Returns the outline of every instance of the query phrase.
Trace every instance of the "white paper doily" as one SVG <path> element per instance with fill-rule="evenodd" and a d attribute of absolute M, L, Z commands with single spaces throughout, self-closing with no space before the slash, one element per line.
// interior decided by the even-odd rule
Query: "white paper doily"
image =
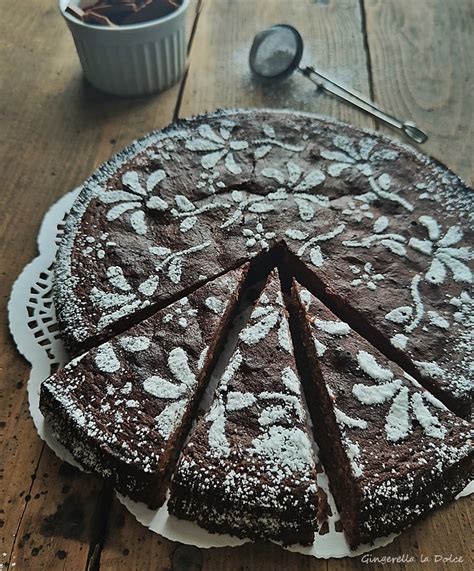
<path fill-rule="evenodd" d="M 76 189 L 63 197 L 51 207 L 44 217 L 37 240 L 39 255 L 25 267 L 13 286 L 8 306 L 10 330 L 19 351 L 31 363 L 28 391 L 30 412 L 39 435 L 56 454 L 59 458 L 81 469 L 69 453 L 52 434 L 39 409 L 40 386 L 43 380 L 69 359 L 59 336 L 52 296 L 52 267 L 63 232 L 63 221 L 81 189 Z M 136 502 L 117 494 L 118 499 L 135 517 L 142 524 L 154 532 L 170 540 L 203 548 L 243 545 L 250 540 L 236 538 L 229 535 L 211 534 L 194 523 L 178 519 L 168 514 L 167 504 L 155 511 L 148 509 L 145 504 Z M 328 532 L 323 535 L 315 534 L 315 540 L 312 546 L 306 547 L 296 545 L 285 548 L 291 551 L 322 558 L 355 556 L 389 544 L 398 534 L 378 539 L 371 545 L 364 545 L 351 552 L 344 533 L 335 530 L 339 517 L 326 475 L 318 473 L 318 484 L 327 494 L 332 513 L 328 518 Z M 474 493 L 474 484 L 472 481 L 455 499 Z"/>

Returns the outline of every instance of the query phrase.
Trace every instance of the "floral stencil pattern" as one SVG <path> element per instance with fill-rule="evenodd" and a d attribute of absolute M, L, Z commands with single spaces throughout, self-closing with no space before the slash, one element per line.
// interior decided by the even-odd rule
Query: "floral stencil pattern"
<path fill-rule="evenodd" d="M 105 193 L 101 193 L 100 198 L 101 202 L 114 205 L 108 211 L 106 217 L 108 221 L 113 221 L 121 217 L 127 212 L 131 213 L 130 218 L 130 224 L 135 232 L 141 235 L 145 235 L 148 230 L 148 225 L 145 218 L 143 206 L 149 209 L 160 211 L 165 211 L 168 207 L 168 203 L 158 196 L 150 196 L 160 182 L 166 178 L 166 174 L 164 170 L 157 170 L 146 177 L 145 184 L 141 184 L 139 178 L 139 173 L 135 171 L 127 171 L 122 177 L 122 185 L 130 190 L 111 190 Z"/>
<path fill-rule="evenodd" d="M 134 353 L 143 351 L 148 349 L 152 341 L 147 336 L 122 336 L 113 341 L 105 343 L 97 348 L 95 356 L 95 362 L 99 370 L 104 373 L 113 373 L 119 370 L 121 367 L 120 361 L 116 354 L 114 347 L 114 345 L 118 345 L 124 350 L 129 353 Z"/>
<path fill-rule="evenodd" d="M 394 180 L 389 175 L 384 173 L 376 179 L 373 177 L 369 177 L 369 184 L 372 190 L 373 196 L 368 192 L 368 199 L 380 198 L 397 203 L 411 213 L 414 209 L 413 205 L 407 200 L 391 189 Z"/>
<path fill-rule="evenodd" d="M 92 288 L 90 295 L 91 302 L 100 312 L 101 316 L 98 323 L 98 329 L 101 330 L 117 320 L 130 314 L 137 309 L 145 307 L 150 304 L 149 298 L 154 294 L 158 286 L 159 281 L 158 276 L 153 275 L 141 282 L 136 290 L 133 288 L 130 282 L 125 276 L 121 267 L 117 266 L 110 266 L 107 270 L 107 281 L 111 291 L 106 291 L 96 287 Z"/>
<path fill-rule="evenodd" d="M 203 250 L 211 245 L 210 240 L 203 243 L 180 251 L 173 251 L 167 247 L 150 247 L 148 251 L 160 258 L 155 267 L 156 271 L 159 273 L 164 273 L 172 283 L 180 283 L 183 269 L 183 261 L 188 257 L 194 253 Z"/>
<path fill-rule="evenodd" d="M 196 377 L 189 365 L 189 359 L 187 353 L 180 347 L 176 347 L 169 352 L 168 359 L 168 368 L 173 378 L 173 382 L 158 375 L 154 375 L 147 378 L 143 381 L 143 386 L 146 391 L 157 398 L 173 402 L 170 402 L 155 419 L 158 431 L 165 440 L 168 439 L 174 426 L 178 424 L 184 414 L 189 397 L 197 382 Z"/>
<path fill-rule="evenodd" d="M 372 151 L 378 142 L 374 139 L 369 137 L 361 139 L 357 145 L 348 137 L 341 135 L 337 135 L 333 137 L 333 144 L 339 150 L 331 151 L 333 150 L 322 149 L 320 154 L 324 158 L 333 162 L 327 169 L 328 174 L 333 177 L 337 177 L 348 168 L 355 168 L 361 172 L 364 176 L 372 176 L 373 172 L 372 164 L 380 161 L 395 160 L 398 156 L 398 151 L 384 149 L 379 151 Z"/>
<path fill-rule="evenodd" d="M 264 124 L 263 127 L 264 138 L 258 139 L 253 142 L 256 146 L 254 153 L 254 157 L 256 160 L 265 157 L 274 147 L 278 147 L 296 153 L 304 150 L 304 145 L 293 145 L 277 139 L 274 128 L 269 124 Z"/>
<path fill-rule="evenodd" d="M 324 173 L 318 169 L 313 169 L 304 174 L 302 168 L 297 164 L 290 161 L 287 165 L 287 174 L 276 168 L 266 167 L 260 172 L 263 176 L 274 180 L 279 184 L 283 185 L 294 193 L 294 199 L 298 206 L 300 217 L 303 221 L 309 221 L 313 219 L 315 212 L 312 203 L 322 206 L 327 207 L 329 202 L 326 196 L 309 194 L 306 192 L 322 184 L 325 179 Z"/>
<path fill-rule="evenodd" d="M 274 239 L 277 235 L 273 232 L 265 231 L 264 225 L 260 222 L 256 222 L 255 229 L 247 228 L 242 228 L 242 234 L 246 239 L 246 247 L 250 249 L 257 245 L 264 250 L 268 250 L 269 246 L 269 242 L 267 241 Z"/>
<path fill-rule="evenodd" d="M 356 277 L 349 283 L 353 286 L 358 286 L 363 285 L 371 290 L 376 290 L 378 282 L 384 280 L 384 276 L 379 273 L 375 273 L 373 266 L 369 261 L 363 266 L 363 270 L 359 267 L 353 265 L 349 266 L 352 272 Z"/>
<path fill-rule="evenodd" d="M 458 282 L 472 283 L 472 273 L 470 269 L 464 262 L 474 259 L 473 250 L 466 246 L 453 247 L 463 239 L 463 230 L 458 226 L 450 226 L 442 237 L 439 223 L 433 218 L 429 216 L 422 216 L 418 219 L 428 232 L 428 238 L 424 239 L 411 238 L 408 245 L 417 251 L 431 258 L 431 265 L 425 277 L 428 282 L 438 285 L 444 283 L 447 276 L 448 270 L 452 273 L 453 279 Z"/>
<path fill-rule="evenodd" d="M 304 422 L 305 414 L 301 402 L 301 392 L 299 380 L 292 368 L 286 366 L 281 373 L 281 381 L 290 393 L 275 391 L 263 391 L 259 393 L 242 392 L 238 391 L 221 392 L 210 411 L 207 420 L 211 422 L 209 430 L 209 443 L 214 455 L 227 457 L 230 453 L 230 449 L 225 432 L 227 416 L 229 412 L 247 409 L 257 404 L 259 409 L 258 421 L 263 433 L 252 441 L 258 454 L 260 441 L 270 438 L 274 427 L 278 427 L 277 431 L 286 430 L 281 424 L 290 421 L 295 418 L 300 422 Z M 241 365 L 243 360 L 241 354 L 238 350 L 233 356 L 223 377 L 223 383 L 228 383 Z"/>
<path fill-rule="evenodd" d="M 364 373 L 376 381 L 376 385 L 366 385 L 360 383 L 353 385 L 352 392 L 356 399 L 362 404 L 372 406 L 391 401 L 391 405 L 385 419 L 385 433 L 388 440 L 394 442 L 398 442 L 406 438 L 412 431 L 414 418 L 416 419 L 427 436 L 440 439 L 444 438 L 446 430 L 441 424 L 439 418 L 431 412 L 427 405 L 428 404 L 444 410 L 444 406 L 428 393 L 410 391 L 408 386 L 400 379 L 395 379 L 391 370 L 381 367 L 373 356 L 363 351 L 359 351 L 357 355 L 358 362 Z M 419 388 L 419 384 L 407 375 L 407 379 Z"/>
<path fill-rule="evenodd" d="M 175 198 L 176 207 L 170 211 L 175 219 L 181 219 L 180 228 L 181 232 L 185 233 L 192 229 L 198 221 L 198 217 L 212 210 L 219 209 L 227 210 L 231 208 L 231 204 L 224 202 L 211 202 L 199 207 L 192 203 L 189 199 L 182 195 L 176 195 Z"/>
<path fill-rule="evenodd" d="M 285 232 L 286 236 L 294 240 L 300 241 L 304 241 L 304 243 L 297 252 L 298 257 L 302 257 L 309 248 L 309 257 L 312 264 L 316 267 L 322 267 L 324 263 L 324 258 L 319 243 L 331 240 L 343 232 L 345 228 L 345 224 L 339 224 L 327 233 L 323 234 L 319 234 L 310 238 L 305 232 L 290 229 Z"/>
<path fill-rule="evenodd" d="M 201 162 L 202 167 L 206 169 L 212 169 L 222 160 L 224 160 L 225 168 L 232 174 L 236 175 L 242 173 L 241 165 L 235 159 L 234 152 L 244 150 L 249 147 L 249 142 L 233 138 L 232 132 L 236 124 L 231 121 L 222 121 L 222 125 L 217 132 L 206 124 L 198 126 L 198 133 L 201 137 L 187 140 L 185 145 L 188 150 L 195 151 L 202 153 Z"/>
<path fill-rule="evenodd" d="M 463 230 L 458 226 L 451 226 L 442 237 L 439 223 L 433 218 L 429 216 L 420 216 L 418 220 L 427 230 L 429 239 L 420 239 L 413 237 L 407 242 L 406 238 L 400 234 L 390 233 L 384 233 L 389 224 L 387 217 L 383 216 L 375 221 L 373 229 L 374 234 L 360 240 L 349 240 L 342 242 L 345 246 L 357 248 L 369 248 L 375 244 L 381 244 L 395 254 L 402 256 L 407 255 L 407 246 L 431 259 L 431 264 L 424 278 L 430 283 L 438 285 L 444 283 L 449 270 L 456 282 L 472 283 L 472 273 L 470 269 L 464 262 L 474 259 L 473 250 L 467 246 L 453 247 L 463 239 Z"/>

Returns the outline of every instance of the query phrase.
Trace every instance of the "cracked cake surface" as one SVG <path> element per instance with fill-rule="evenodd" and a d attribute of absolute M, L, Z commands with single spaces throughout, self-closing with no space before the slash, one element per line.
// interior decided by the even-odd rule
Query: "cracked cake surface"
<path fill-rule="evenodd" d="M 469 413 L 473 385 L 472 362 L 472 233 L 473 193 L 458 178 L 435 161 L 389 139 L 347 125 L 294 112 L 253 110 L 218 112 L 179 122 L 136 143 L 96 171 L 85 183 L 68 220 L 57 260 L 54 293 L 62 334 L 74 354 L 144 317 L 158 304 L 167 304 L 192 288 L 282 242 L 343 306 L 356 312 L 362 328 L 371 329 L 371 341 L 380 345 L 452 408 L 464 415 Z"/>
<path fill-rule="evenodd" d="M 170 513 L 182 518 L 193 520 L 209 530 L 243 537 L 272 539 L 288 544 L 296 543 L 309 544 L 313 542 L 318 507 L 315 458 L 312 443 L 308 433 L 306 411 L 295 363 L 287 316 L 282 297 L 277 272 L 273 271 L 253 310 L 248 323 L 239 335 L 236 348 L 220 380 L 211 408 L 198 423 L 182 453 L 171 487 L 169 506 Z"/>
<path fill-rule="evenodd" d="M 150 507 L 157 507 L 163 503 L 169 479 L 178 453 L 192 422 L 217 351 L 221 346 L 248 268 L 246 266 L 216 279 L 119 335 L 75 359 L 41 385 L 41 410 L 59 439 L 82 465 L 111 480 L 116 489 L 136 500 L 145 501 Z"/>
<path fill-rule="evenodd" d="M 292 299 L 297 314 L 295 327 L 300 331 L 296 335 L 300 343 L 299 365 L 324 465 L 332 476 L 331 486 L 340 509 L 343 523 L 352 547 L 403 529 L 429 510 L 454 498 L 469 481 L 473 453 L 470 424 L 451 413 L 446 407 L 414 379 L 383 355 L 336 316 L 306 289 L 293 280 Z"/>

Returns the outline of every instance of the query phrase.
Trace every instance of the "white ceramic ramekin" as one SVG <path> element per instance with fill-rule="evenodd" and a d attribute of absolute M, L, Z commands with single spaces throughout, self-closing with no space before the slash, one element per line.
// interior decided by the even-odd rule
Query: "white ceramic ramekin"
<path fill-rule="evenodd" d="M 177 82 L 183 75 L 186 63 L 186 14 L 191 0 L 184 0 L 179 8 L 167 16 L 159 19 L 137 24 L 112 28 L 88 24 L 80 21 L 64 11 L 71 0 L 59 0 L 59 8 L 72 34 L 85 76 L 91 84 L 102 91 L 121 96 L 143 95 L 165 90 Z"/>

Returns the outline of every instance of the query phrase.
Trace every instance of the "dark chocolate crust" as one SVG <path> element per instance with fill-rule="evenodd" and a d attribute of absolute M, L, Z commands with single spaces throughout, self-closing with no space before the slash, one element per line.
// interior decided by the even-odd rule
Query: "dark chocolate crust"
<path fill-rule="evenodd" d="M 209 411 L 199 422 L 183 451 L 172 484 L 168 506 L 170 513 L 182 518 L 196 521 L 203 527 L 211 531 L 255 539 L 264 538 L 288 544 L 299 543 L 305 545 L 313 543 L 318 508 L 315 459 L 306 424 L 306 414 L 299 380 L 297 375 L 286 312 L 283 302 L 277 272 L 273 271 L 252 312 L 249 323 L 240 333 L 236 348 L 217 388 L 215 399 Z"/>
<path fill-rule="evenodd" d="M 175 462 L 191 424 L 211 370 L 225 339 L 228 325 L 234 315 L 238 297 L 248 273 L 247 265 L 209 283 L 109 341 L 74 360 L 41 385 L 40 407 L 47 421 L 60 441 L 84 467 L 110 480 L 118 491 L 153 508 L 162 506 Z"/>
<path fill-rule="evenodd" d="M 470 480 L 473 449 L 469 440 L 471 433 L 470 425 L 453 414 L 400 368 L 389 360 L 325 307 L 320 301 L 294 281 L 292 289 L 292 330 L 297 350 L 297 360 L 323 462 L 331 477 L 331 485 L 351 547 L 371 542 L 378 537 L 401 531 L 428 511 L 453 499 Z"/>

